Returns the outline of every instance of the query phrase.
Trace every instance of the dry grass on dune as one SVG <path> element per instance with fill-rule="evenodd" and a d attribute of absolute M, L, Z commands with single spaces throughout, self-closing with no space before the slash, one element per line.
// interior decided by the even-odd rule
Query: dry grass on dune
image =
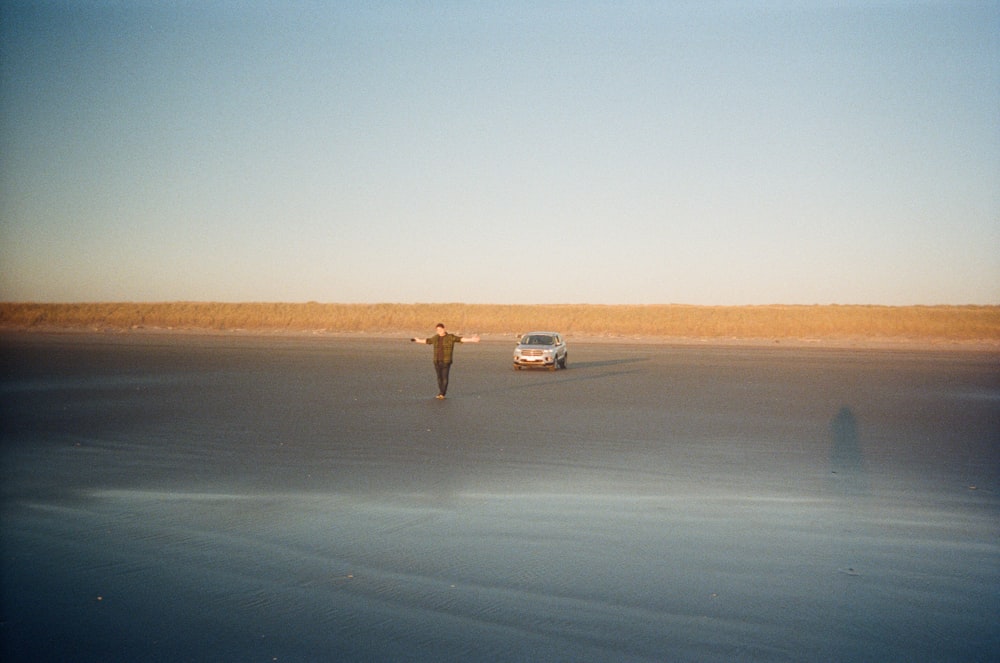
<path fill-rule="evenodd" d="M 546 328 L 577 335 L 736 339 L 773 338 L 845 339 L 858 338 L 1000 342 L 1000 306 L 923 306 L 901 307 L 854 305 L 783 306 L 581 305 L 380 304 L 252 303 L 169 302 L 165 303 L 0 303 L 0 326 L 7 328 L 126 329 L 148 328 L 159 329 L 357 332 L 371 333 L 428 330 L 438 321 L 446 322 L 451 329 L 485 334 L 513 334 L 533 328 Z"/>

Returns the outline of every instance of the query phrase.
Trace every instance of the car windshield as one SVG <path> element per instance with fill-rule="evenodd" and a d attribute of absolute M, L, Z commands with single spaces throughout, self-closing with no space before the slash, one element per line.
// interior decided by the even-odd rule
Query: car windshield
<path fill-rule="evenodd" d="M 522 340 L 522 344 L 527 345 L 553 345 L 554 343 L 553 337 L 545 335 L 528 335 Z"/>

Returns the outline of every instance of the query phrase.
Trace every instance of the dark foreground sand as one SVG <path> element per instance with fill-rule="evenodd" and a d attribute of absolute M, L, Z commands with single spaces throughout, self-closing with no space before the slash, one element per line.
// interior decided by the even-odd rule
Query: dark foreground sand
<path fill-rule="evenodd" d="M 400 340 L 156 335 L 8 334 L 0 337 L 2 416 L 2 658 L 6 661 L 768 661 L 991 661 L 1000 658 L 1000 359 L 997 353 L 580 343 L 571 346 L 569 371 L 516 373 L 509 368 L 510 342 L 459 346 L 448 401 L 436 401 L 429 349 Z"/>

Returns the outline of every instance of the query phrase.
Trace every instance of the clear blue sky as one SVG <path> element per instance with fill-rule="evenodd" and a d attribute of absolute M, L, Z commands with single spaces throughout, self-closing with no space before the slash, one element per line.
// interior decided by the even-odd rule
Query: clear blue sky
<path fill-rule="evenodd" d="M 8 301 L 285 301 L 358 302 L 794 304 L 1000 304 L 1000 2 L 806 2 L 475 2 L 432 0 L 408 2 L 4 1 L 0 16 L 0 215 L 0 299 Z"/>

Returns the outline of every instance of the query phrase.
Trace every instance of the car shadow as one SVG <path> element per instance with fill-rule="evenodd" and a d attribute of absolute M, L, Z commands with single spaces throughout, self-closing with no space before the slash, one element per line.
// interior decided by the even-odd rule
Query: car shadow
<path fill-rule="evenodd" d="M 562 385 L 573 382 L 601 380 L 624 375 L 639 373 L 639 370 L 625 370 L 621 371 L 608 371 L 595 374 L 576 374 L 568 376 L 562 370 L 550 380 L 525 382 L 488 389 L 467 392 L 471 395 L 483 395 L 517 391 L 536 388 L 549 389 L 556 385 Z M 527 370 L 522 373 L 551 373 L 548 371 L 533 371 Z"/>
<path fill-rule="evenodd" d="M 622 370 L 594 370 L 605 369 L 648 361 L 648 358 L 631 358 L 575 363 L 571 361 L 566 369 L 555 371 L 538 368 L 527 368 L 515 371 L 517 374 L 525 376 L 535 373 L 548 375 L 550 379 L 538 380 L 524 379 L 512 384 L 470 392 L 470 395 L 483 395 L 517 391 L 525 389 L 543 388 L 549 389 L 557 385 L 563 385 L 574 382 L 604 380 L 625 375 L 635 374 L 642 372 L 637 368 Z"/>
<path fill-rule="evenodd" d="M 569 368 L 579 370 L 621 365 L 649 361 L 649 357 L 638 357 L 634 358 L 627 358 L 588 362 L 573 362 L 569 364 Z"/>

